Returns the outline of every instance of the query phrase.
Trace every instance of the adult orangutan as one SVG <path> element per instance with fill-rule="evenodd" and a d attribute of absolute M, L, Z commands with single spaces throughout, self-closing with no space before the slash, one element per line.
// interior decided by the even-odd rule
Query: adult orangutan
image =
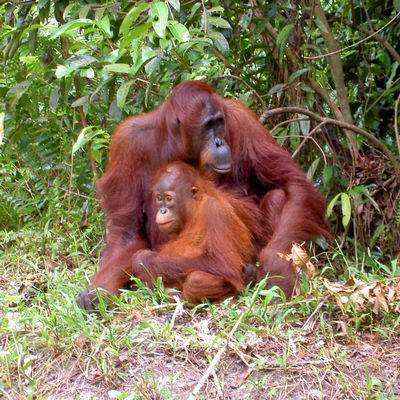
<path fill-rule="evenodd" d="M 168 242 L 163 245 L 158 252 L 149 250 L 139 250 L 134 257 L 131 273 L 146 283 L 150 287 L 154 287 L 155 277 L 162 277 L 165 287 L 180 289 L 184 299 L 195 304 L 205 298 L 218 301 L 241 291 L 244 287 L 243 272 L 246 264 L 255 262 L 255 246 L 258 238 L 262 238 L 261 213 L 255 203 L 219 189 L 210 181 L 201 176 L 194 167 L 179 161 L 162 166 L 156 175 L 152 192 L 154 208 L 157 211 L 155 221 L 161 232 L 168 236 Z"/>
<path fill-rule="evenodd" d="M 126 119 L 117 127 L 111 142 L 108 164 L 104 175 L 98 182 L 98 194 L 108 222 L 107 246 L 101 258 L 100 269 L 93 277 L 87 291 L 80 294 L 78 301 L 83 308 L 92 309 L 93 288 L 102 288 L 115 295 L 130 282 L 129 272 L 134 254 L 141 249 L 156 249 L 165 239 L 156 226 L 149 196 L 152 176 L 163 165 L 172 161 L 183 161 L 210 173 L 217 184 L 254 198 L 263 214 L 263 223 L 266 228 L 264 246 L 259 255 L 258 280 L 268 274 L 270 285 L 278 284 L 287 296 L 291 296 L 296 277 L 290 264 L 276 254 L 289 252 L 293 242 L 302 242 L 321 236 L 329 236 L 329 231 L 324 218 L 325 204 L 322 198 L 308 181 L 305 175 L 287 151 L 278 145 L 252 112 L 240 102 L 220 97 L 207 84 L 197 81 L 186 81 L 175 87 L 169 97 L 154 111 Z"/>

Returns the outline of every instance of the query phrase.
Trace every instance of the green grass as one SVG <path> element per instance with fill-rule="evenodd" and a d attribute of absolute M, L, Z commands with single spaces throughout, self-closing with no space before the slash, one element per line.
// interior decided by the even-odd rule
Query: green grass
<path fill-rule="evenodd" d="M 276 289 L 268 290 L 260 286 L 246 290 L 238 299 L 229 299 L 221 304 L 203 304 L 193 307 L 169 302 L 161 282 L 154 291 L 141 286 L 135 291 L 125 291 L 112 307 L 101 305 L 99 313 L 88 315 L 77 307 L 74 297 L 84 288 L 96 268 L 103 241 L 101 217 L 94 212 L 88 226 L 82 228 L 80 219 L 69 221 L 65 217 L 45 223 L 30 223 L 17 232 L 3 229 L 0 233 L 0 394 L 6 399 L 187 399 L 200 381 L 216 355 L 221 355 L 196 398 L 271 399 L 396 399 L 400 394 L 400 351 L 398 302 L 390 303 L 390 311 L 375 314 L 372 309 L 360 310 L 349 302 L 341 309 L 317 277 L 311 283 L 304 280 L 303 287 L 308 293 L 283 304 Z M 336 248 L 314 261 L 325 278 L 344 281 L 352 276 L 365 281 L 398 282 L 399 270 L 397 263 L 385 266 L 368 255 L 357 266 Z"/>

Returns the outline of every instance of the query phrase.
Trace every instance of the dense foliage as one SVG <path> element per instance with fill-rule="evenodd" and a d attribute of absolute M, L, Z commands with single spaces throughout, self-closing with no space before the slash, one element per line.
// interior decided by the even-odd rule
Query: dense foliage
<path fill-rule="evenodd" d="M 0 57 L 3 65 L 0 74 L 0 132 L 2 144 L 0 148 L 0 222 L 4 237 L 30 223 L 52 226 L 75 220 L 86 226 L 88 217 L 97 222 L 99 216 L 94 198 L 94 182 L 104 169 L 109 139 L 114 127 L 124 117 L 152 109 L 166 97 L 173 86 L 185 79 L 203 79 L 215 86 L 220 94 L 238 98 L 264 118 L 265 122 L 279 142 L 291 150 L 329 202 L 328 214 L 334 230 L 355 257 L 374 254 L 392 259 L 400 244 L 400 194 L 395 172 L 399 170 L 400 139 L 398 134 L 400 77 L 400 5 L 399 1 L 311 2 L 305 1 L 283 2 L 258 0 L 242 1 L 169 1 L 133 2 L 127 0 L 99 2 L 90 1 L 41 0 L 37 1 L 0 1 Z M 301 113 L 302 109 L 336 120 L 328 122 Z M 289 106 L 300 108 L 289 110 L 280 109 Z"/>

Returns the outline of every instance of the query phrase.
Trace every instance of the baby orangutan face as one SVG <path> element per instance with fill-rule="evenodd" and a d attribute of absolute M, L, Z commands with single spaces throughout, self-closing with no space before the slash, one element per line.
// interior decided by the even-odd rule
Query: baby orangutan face
<path fill-rule="evenodd" d="M 161 232 L 168 234 L 179 234 L 182 230 L 191 212 L 193 212 L 196 202 L 198 190 L 196 186 L 192 185 L 180 171 L 172 166 L 159 176 L 153 188 L 153 198 L 157 209 L 156 222 Z"/>

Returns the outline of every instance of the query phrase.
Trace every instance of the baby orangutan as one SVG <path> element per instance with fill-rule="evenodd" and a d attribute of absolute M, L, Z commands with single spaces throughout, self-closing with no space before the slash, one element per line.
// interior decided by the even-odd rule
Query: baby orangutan
<path fill-rule="evenodd" d="M 253 262 L 256 254 L 255 245 L 256 238 L 262 237 L 262 229 L 259 225 L 260 217 L 258 207 L 250 201 L 216 187 L 214 183 L 201 176 L 195 168 L 182 162 L 173 162 L 161 168 L 155 176 L 152 194 L 156 215 L 155 219 L 160 231 L 168 236 L 168 240 L 158 252 L 147 250 L 139 250 L 133 258 L 132 273 L 150 287 L 153 287 L 156 277 L 162 277 L 165 287 L 182 290 L 182 298 L 195 305 L 203 299 L 218 301 L 241 292 L 244 286 L 243 273 L 246 264 Z"/>

